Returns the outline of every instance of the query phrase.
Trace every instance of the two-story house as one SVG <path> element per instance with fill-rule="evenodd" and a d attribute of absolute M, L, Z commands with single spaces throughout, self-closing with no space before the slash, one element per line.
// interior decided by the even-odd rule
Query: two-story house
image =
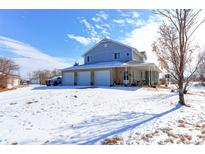
<path fill-rule="evenodd" d="M 102 86 L 119 85 L 129 85 L 148 84 L 146 85 L 157 84 L 159 81 L 159 75 L 160 69 L 153 63 L 149 63 L 145 62 L 147 59 L 146 52 L 141 52 L 134 48 L 124 44 L 108 39 L 103 39 L 85 53 L 83 54 L 84 60 L 84 65 L 73 66 L 62 70 L 63 81 L 63 85 L 94 85 L 98 86 L 98 85 Z"/>

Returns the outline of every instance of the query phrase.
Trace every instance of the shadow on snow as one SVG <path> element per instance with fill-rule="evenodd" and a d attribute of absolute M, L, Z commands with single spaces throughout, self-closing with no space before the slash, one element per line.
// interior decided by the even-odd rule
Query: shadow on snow
<path fill-rule="evenodd" d="M 51 141 L 47 143 L 50 144 L 72 144 L 87 145 L 91 145 L 108 137 L 110 137 L 114 135 L 119 135 L 119 134 L 129 130 L 133 129 L 151 121 L 155 119 L 157 120 L 159 118 L 171 112 L 175 111 L 181 107 L 182 106 L 178 103 L 176 106 L 168 110 L 158 114 L 150 114 L 143 112 L 123 112 L 119 114 L 115 115 L 104 116 L 95 116 L 93 117 L 89 120 L 70 126 L 66 126 L 56 129 L 56 133 L 59 134 L 67 133 L 67 137 L 65 139 L 59 138 L 61 139 L 54 139 Z M 70 137 L 69 134 L 73 134 Z"/>
<path fill-rule="evenodd" d="M 120 90 L 131 91 L 135 91 L 141 88 L 142 87 L 131 87 L 115 86 L 111 87 L 107 86 L 38 86 L 36 87 L 35 87 L 31 90 L 59 90 L 74 89 L 89 89 L 96 88 L 107 89 Z"/>

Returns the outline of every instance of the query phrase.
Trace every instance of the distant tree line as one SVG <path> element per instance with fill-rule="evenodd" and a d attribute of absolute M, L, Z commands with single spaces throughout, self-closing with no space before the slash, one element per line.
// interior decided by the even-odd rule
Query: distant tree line
<path fill-rule="evenodd" d="M 40 84 L 45 85 L 46 80 L 55 76 L 61 76 L 61 71 L 57 69 L 51 70 L 43 69 L 45 70 L 40 70 L 34 71 L 28 74 L 29 78 L 30 83 L 31 82 L 35 82 L 35 81 L 39 83 Z"/>

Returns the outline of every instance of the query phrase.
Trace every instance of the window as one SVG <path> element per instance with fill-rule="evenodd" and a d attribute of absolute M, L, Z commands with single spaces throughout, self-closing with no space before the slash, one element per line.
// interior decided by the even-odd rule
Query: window
<path fill-rule="evenodd" d="M 144 62 L 144 56 L 140 56 L 140 61 L 143 62 Z"/>
<path fill-rule="evenodd" d="M 116 60 L 120 59 L 120 53 L 114 53 L 114 60 Z"/>
<path fill-rule="evenodd" d="M 91 56 L 87 56 L 87 62 L 91 62 L 92 61 L 92 57 Z"/>
<path fill-rule="evenodd" d="M 127 56 L 129 56 L 129 53 L 127 53 Z"/>

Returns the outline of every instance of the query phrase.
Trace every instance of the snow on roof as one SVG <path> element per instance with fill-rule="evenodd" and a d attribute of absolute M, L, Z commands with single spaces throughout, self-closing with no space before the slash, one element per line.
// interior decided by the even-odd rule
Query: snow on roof
<path fill-rule="evenodd" d="M 131 67 L 138 67 L 136 66 L 140 67 L 149 66 L 154 66 L 156 70 L 160 71 L 160 69 L 153 63 L 142 63 L 135 61 L 121 62 L 117 61 L 114 61 L 110 62 L 97 63 L 93 64 L 86 64 L 75 66 L 70 67 L 63 69 L 62 70 L 62 71 L 71 70 L 77 70 L 90 69 L 105 68 L 109 68 L 124 67 L 128 66 Z"/>
<path fill-rule="evenodd" d="M 110 68 L 115 67 L 119 67 L 123 65 L 123 63 L 118 61 L 114 61 L 116 62 L 106 62 L 100 63 L 90 64 L 86 64 L 75 66 L 69 67 L 62 70 L 75 70 L 84 69 L 88 69 L 103 68 L 108 68 L 108 67 Z"/>

